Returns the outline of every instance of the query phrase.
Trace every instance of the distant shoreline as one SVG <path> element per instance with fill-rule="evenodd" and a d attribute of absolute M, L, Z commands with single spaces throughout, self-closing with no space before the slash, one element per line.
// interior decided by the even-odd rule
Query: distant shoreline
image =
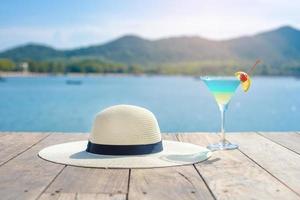
<path fill-rule="evenodd" d="M 63 76 L 78 77 L 82 77 L 105 76 L 154 76 L 150 74 L 138 74 L 120 73 L 74 73 L 60 74 L 42 73 L 35 73 L 27 72 L 29 73 L 15 72 L 0 72 L 0 77 L 44 77 L 59 76 Z M 153 74 L 156 75 L 161 75 L 159 74 Z"/>
<path fill-rule="evenodd" d="M 135 77 L 144 77 L 159 76 L 172 77 L 170 76 L 176 77 L 174 76 L 181 77 L 193 77 L 198 79 L 201 75 L 196 75 L 176 74 L 152 74 L 142 73 L 138 74 L 130 73 L 69 73 L 65 74 L 39 73 L 35 73 L 29 72 L 25 73 L 21 72 L 0 72 L 0 78 L 19 77 L 57 77 L 61 76 L 76 77 L 103 77 L 107 76 L 122 77 L 134 76 Z M 279 77 L 277 78 L 284 77 L 292 77 L 299 78 L 300 76 L 286 75 L 255 75 L 255 77 Z M 218 75 L 211 75 L 213 76 L 220 76 Z M 211 76 L 210 75 L 206 75 L 209 76 Z"/>

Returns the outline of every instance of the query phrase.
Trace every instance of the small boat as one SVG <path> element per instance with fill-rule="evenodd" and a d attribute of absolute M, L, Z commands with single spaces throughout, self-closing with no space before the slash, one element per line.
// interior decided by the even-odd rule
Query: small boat
<path fill-rule="evenodd" d="M 73 85 L 81 85 L 82 83 L 82 81 L 80 80 L 68 80 L 67 79 L 66 84 Z"/>
<path fill-rule="evenodd" d="M 194 76 L 194 79 L 197 80 L 201 80 L 201 77 L 199 76 Z"/>

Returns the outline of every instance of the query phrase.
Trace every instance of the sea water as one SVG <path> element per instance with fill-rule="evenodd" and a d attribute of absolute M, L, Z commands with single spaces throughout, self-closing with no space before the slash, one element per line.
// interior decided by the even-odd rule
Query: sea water
<path fill-rule="evenodd" d="M 6 80 L 0 83 L 0 131 L 44 131 L 85 132 L 90 131 L 95 114 L 109 106 L 119 104 L 131 104 L 144 107 L 152 111 L 157 117 L 162 132 L 216 131 L 220 130 L 220 113 L 214 98 L 201 80 L 190 77 L 138 76 L 114 76 L 80 77 L 50 76 L 48 77 L 23 77 L 5 78 Z M 289 131 L 300 130 L 300 80 L 292 77 L 253 77 L 252 86 L 246 94 L 239 87 L 233 95 L 226 114 L 226 131 Z M 74 80 L 82 84 L 66 84 L 67 80 Z"/>

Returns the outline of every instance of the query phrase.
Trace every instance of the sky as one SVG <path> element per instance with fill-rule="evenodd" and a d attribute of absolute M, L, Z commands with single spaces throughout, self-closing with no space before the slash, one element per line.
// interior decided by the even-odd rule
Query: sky
<path fill-rule="evenodd" d="M 45 44 L 56 48 L 65 49 L 104 43 L 126 34 L 134 34 L 145 38 L 152 39 L 162 38 L 174 36 L 183 36 L 196 35 L 210 39 L 223 40 L 245 35 L 250 35 L 269 30 L 285 25 L 289 25 L 299 29 L 300 27 L 300 16 L 299 12 L 300 4 L 300 0 L 185 0 L 25 0 L 1 0 L 0 11 L 0 51 L 31 42 Z"/>

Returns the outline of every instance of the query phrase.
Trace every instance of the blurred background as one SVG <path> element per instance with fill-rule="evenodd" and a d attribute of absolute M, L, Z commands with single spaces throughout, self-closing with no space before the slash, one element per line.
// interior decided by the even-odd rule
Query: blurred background
<path fill-rule="evenodd" d="M 300 78 L 300 29 L 299 1 L 265 0 L 242 1 L 232 0 L 223 1 L 173 0 L 147 0 L 143 1 L 133 0 L 113 1 L 103 0 L 45 1 L 31 0 L 27 1 L 13 0 L 2 0 L 0 11 L 0 131 L 55 131 L 74 132 L 89 131 L 95 114 L 106 107 L 117 104 L 132 104 L 146 107 L 155 113 L 163 132 L 219 131 L 220 115 L 214 99 L 199 77 L 208 75 L 225 76 L 233 76 L 236 71 L 248 71 L 258 58 L 262 61 L 253 72 L 253 82 L 249 92 L 245 93 L 239 88 L 233 98 L 227 114 L 226 129 L 230 131 L 293 131 L 300 130 Z"/>

